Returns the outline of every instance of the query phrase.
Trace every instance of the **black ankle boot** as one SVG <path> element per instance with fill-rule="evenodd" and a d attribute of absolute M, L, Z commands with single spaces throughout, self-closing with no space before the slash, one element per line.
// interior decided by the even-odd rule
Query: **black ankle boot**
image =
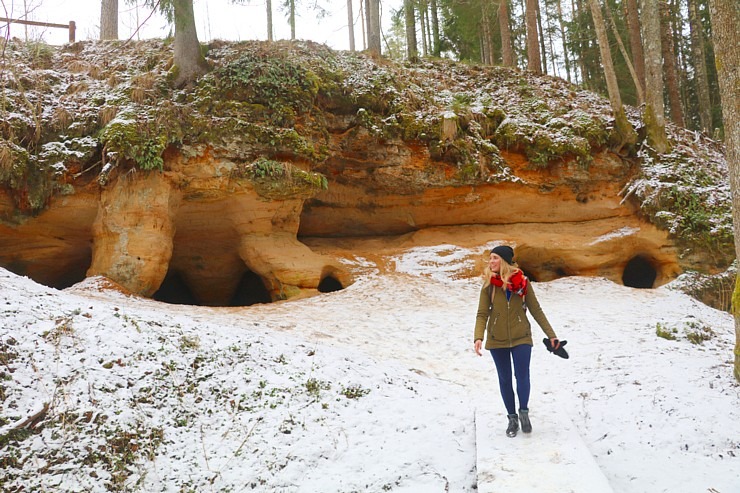
<path fill-rule="evenodd" d="M 508 414 L 508 426 L 505 434 L 509 437 L 516 437 L 519 427 L 519 422 L 517 414 Z"/>
<path fill-rule="evenodd" d="M 524 409 L 519 409 L 519 417 L 521 424 L 521 428 L 522 432 L 527 433 L 531 433 L 532 429 L 531 423 L 528 414 L 528 410 Z"/>

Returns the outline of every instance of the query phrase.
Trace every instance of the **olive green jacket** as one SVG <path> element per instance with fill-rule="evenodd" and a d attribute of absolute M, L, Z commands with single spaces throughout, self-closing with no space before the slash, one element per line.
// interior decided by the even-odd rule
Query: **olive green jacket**
<path fill-rule="evenodd" d="M 522 297 L 513 292 L 508 302 L 503 288 L 492 285 L 481 288 L 475 328 L 474 340 L 483 340 L 486 331 L 485 349 L 509 348 L 523 344 L 533 345 L 530 323 L 526 315 L 524 304 L 548 338 L 557 338 L 555 333 L 540 306 L 530 282 L 523 304 Z"/>

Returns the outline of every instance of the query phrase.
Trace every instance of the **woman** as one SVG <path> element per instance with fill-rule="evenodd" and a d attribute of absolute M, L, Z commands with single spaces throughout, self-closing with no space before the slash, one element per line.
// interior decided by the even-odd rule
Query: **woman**
<path fill-rule="evenodd" d="M 514 252 L 511 247 L 503 245 L 492 248 L 488 265 L 484 271 L 484 283 L 480 293 L 474 337 L 474 348 L 477 355 L 482 355 L 484 333 L 487 332 L 485 347 L 491 353 L 497 370 L 500 390 L 508 415 L 507 437 L 516 437 L 520 422 L 523 433 L 530 433 L 532 429 L 528 414 L 528 403 L 530 392 L 530 360 L 533 343 L 530 323 L 525 313 L 528 309 L 534 318 L 550 340 L 553 349 L 557 349 L 560 344 L 555 333 L 540 306 L 530 283 L 513 261 Z M 516 413 L 515 398 L 512 380 L 512 361 L 517 385 L 516 391 L 519 401 L 519 414 Z"/>

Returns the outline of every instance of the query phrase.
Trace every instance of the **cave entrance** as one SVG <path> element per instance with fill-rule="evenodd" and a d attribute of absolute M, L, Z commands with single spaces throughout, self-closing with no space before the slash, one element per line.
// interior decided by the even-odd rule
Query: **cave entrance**
<path fill-rule="evenodd" d="M 177 272 L 168 272 L 158 290 L 152 297 L 155 300 L 171 304 L 194 305 L 199 305 L 198 301 L 181 275 Z"/>
<path fill-rule="evenodd" d="M 271 303 L 272 301 L 270 294 L 260 276 L 251 271 L 247 270 L 242 276 L 230 302 L 230 306 L 248 306 L 260 303 Z"/>
<path fill-rule="evenodd" d="M 637 288 L 653 288 L 657 276 L 657 272 L 650 261 L 645 257 L 638 255 L 629 260 L 626 265 L 623 273 L 622 280 L 625 286 Z"/>
<path fill-rule="evenodd" d="M 334 276 L 328 275 L 323 278 L 320 282 L 318 286 L 318 291 L 321 293 L 327 293 L 339 291 L 345 289 L 340 282 Z"/>

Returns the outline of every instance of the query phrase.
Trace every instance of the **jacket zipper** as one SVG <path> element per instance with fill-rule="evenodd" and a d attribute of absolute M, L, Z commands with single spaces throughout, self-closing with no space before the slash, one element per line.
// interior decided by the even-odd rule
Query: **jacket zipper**
<path fill-rule="evenodd" d="M 510 297 L 507 297 L 507 331 L 509 339 L 509 347 L 513 347 L 513 341 L 511 337 L 510 316 Z"/>

